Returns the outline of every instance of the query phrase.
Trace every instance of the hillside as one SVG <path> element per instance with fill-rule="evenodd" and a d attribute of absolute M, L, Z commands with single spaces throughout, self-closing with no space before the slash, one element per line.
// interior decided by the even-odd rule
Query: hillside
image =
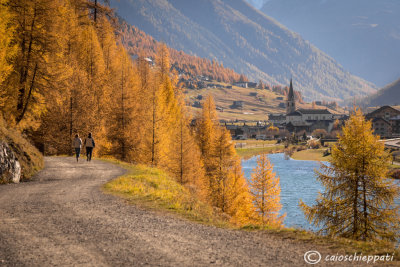
<path fill-rule="evenodd" d="M 395 0 L 277 0 L 271 0 L 266 2 L 261 11 L 276 19 L 290 29 L 297 32 L 326 53 L 334 58 L 346 69 L 353 73 L 382 87 L 400 77 L 400 70 L 397 65 L 400 60 L 400 17 L 400 1 Z"/>
<path fill-rule="evenodd" d="M 267 120 L 270 113 L 279 113 L 283 114 L 287 112 L 285 107 L 286 101 L 287 87 L 280 87 L 278 86 L 271 89 L 266 89 L 244 88 L 233 86 L 229 89 L 225 88 L 228 84 L 222 83 L 211 83 L 215 86 L 207 86 L 206 88 L 194 90 L 185 89 L 185 100 L 193 116 L 195 116 L 201 112 L 201 108 L 198 104 L 209 94 L 213 96 L 216 104 L 219 119 L 230 121 L 240 120 L 253 121 L 263 121 Z M 311 103 L 306 103 L 301 99 L 301 95 L 299 92 L 295 91 L 297 101 L 296 105 L 300 108 L 315 108 L 326 109 L 325 106 L 312 105 Z M 243 107 L 241 108 L 233 106 L 233 101 L 243 101 Z M 344 113 L 345 111 L 338 106 L 335 110 L 331 110 L 331 112 L 335 112 Z"/>
<path fill-rule="evenodd" d="M 262 90 L 251 88 L 244 88 L 233 86 L 232 89 L 220 88 L 206 88 L 199 90 L 188 90 L 186 96 L 186 101 L 191 107 L 190 109 L 193 115 L 197 114 L 201 111 L 201 107 L 193 107 L 194 102 L 198 100 L 198 96 L 200 95 L 204 97 L 209 94 L 213 96 L 217 107 L 217 111 L 219 119 L 224 120 L 251 120 L 253 121 L 258 120 L 262 121 L 267 120 L 269 113 L 284 113 L 286 108 L 278 106 L 282 103 L 284 104 L 284 100 L 280 100 L 277 98 L 283 98 L 284 96 L 268 90 Z M 239 101 L 243 101 L 243 108 L 236 108 L 232 107 L 233 101 Z"/>
<path fill-rule="evenodd" d="M 240 80 L 240 75 L 231 69 L 225 67 L 221 64 L 217 62 L 187 54 L 182 51 L 178 51 L 169 47 L 170 58 L 172 70 L 175 70 L 183 78 L 187 79 L 202 75 L 214 80 L 228 82 L 232 83 Z M 133 56 L 143 55 L 143 56 L 154 59 L 158 47 L 160 43 L 153 38 L 137 28 L 137 27 L 130 25 L 123 20 L 121 20 L 119 29 L 122 42 L 129 53 Z"/>
<path fill-rule="evenodd" d="M 374 94 L 370 96 L 365 99 L 363 104 L 366 106 L 373 106 L 394 105 L 400 105 L 400 79 L 399 79 L 394 82 L 386 86 L 378 91 Z"/>
<path fill-rule="evenodd" d="M 250 80 L 257 81 L 261 79 L 270 84 L 288 84 L 291 76 L 298 84 L 298 88 L 307 100 L 316 99 L 339 100 L 351 97 L 355 95 L 364 95 L 374 91 L 374 85 L 352 75 L 346 71 L 334 60 L 303 39 L 297 34 L 290 31 L 274 20 L 261 13 L 243 0 L 194 1 L 180 0 L 123 0 L 110 2 L 112 6 L 116 8 L 117 13 L 130 24 L 134 25 L 159 41 L 163 41 L 173 48 L 197 56 L 216 60 L 225 66 L 233 69 L 237 72 L 246 74 Z"/>
<path fill-rule="evenodd" d="M 25 181 L 29 180 L 34 174 L 44 167 L 43 156 L 29 141 L 29 140 L 18 131 L 9 127 L 1 116 L 0 117 L 0 184 L 11 182 L 10 177 L 17 173 L 13 164 L 13 160 L 18 161 L 20 168 L 20 177 L 14 182 Z"/>

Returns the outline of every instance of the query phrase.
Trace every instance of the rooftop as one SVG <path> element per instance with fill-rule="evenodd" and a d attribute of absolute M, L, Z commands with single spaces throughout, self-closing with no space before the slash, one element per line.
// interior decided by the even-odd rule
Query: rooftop
<path fill-rule="evenodd" d="M 301 113 L 302 114 L 326 114 L 330 115 L 332 114 L 329 110 L 325 109 L 298 109 L 297 111 Z"/>

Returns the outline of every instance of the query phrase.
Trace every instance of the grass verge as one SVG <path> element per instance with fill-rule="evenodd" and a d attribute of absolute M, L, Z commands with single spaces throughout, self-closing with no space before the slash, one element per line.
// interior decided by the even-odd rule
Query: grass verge
<path fill-rule="evenodd" d="M 109 159 L 103 159 L 119 165 L 127 170 L 126 174 L 111 181 L 104 185 L 103 190 L 108 193 L 121 197 L 129 201 L 130 203 L 154 210 L 167 212 L 178 215 L 193 221 L 224 228 L 238 228 L 231 224 L 222 216 L 216 213 L 211 206 L 207 204 L 198 198 L 186 188 L 181 185 L 161 170 L 140 165 L 133 165 Z M 399 249 L 395 249 L 394 245 L 390 243 L 380 242 L 370 242 L 354 241 L 349 239 L 320 236 L 304 230 L 289 228 L 262 227 L 258 225 L 246 225 L 239 229 L 246 231 L 259 231 L 265 234 L 274 235 L 280 238 L 305 243 L 309 243 L 337 252 L 348 254 L 360 253 L 374 255 L 383 255 L 395 253 L 394 258 L 396 262 L 400 261 L 400 253 Z"/>
<path fill-rule="evenodd" d="M 127 170 L 126 174 L 105 184 L 103 188 L 105 192 L 116 195 L 128 200 L 131 203 L 151 209 L 161 211 L 167 211 L 181 215 L 187 219 L 198 222 L 223 227 L 231 226 L 225 220 L 214 211 L 212 207 L 203 201 L 188 189 L 177 182 L 164 172 L 158 169 L 140 165 L 133 165 L 109 159 L 105 159 L 106 161 L 118 164 Z"/>
<path fill-rule="evenodd" d="M 284 151 L 284 145 L 275 145 L 277 146 L 260 147 L 240 148 L 236 148 L 236 151 L 239 157 L 245 159 L 265 153 L 279 153 Z"/>
<path fill-rule="evenodd" d="M 329 161 L 331 157 L 332 156 L 324 156 L 323 153 L 328 149 L 326 148 L 322 148 L 318 149 L 308 149 L 294 152 L 291 158 L 297 160 L 303 160 L 322 161 Z"/>
<path fill-rule="evenodd" d="M 321 236 L 311 232 L 300 229 L 282 227 L 284 228 L 263 227 L 256 225 L 248 225 L 242 228 L 243 230 L 252 231 L 259 231 L 261 230 L 268 234 L 277 236 L 281 238 L 297 241 L 304 243 L 310 243 L 314 245 L 323 247 L 327 249 L 332 250 L 336 253 L 351 255 L 355 253 L 365 255 L 380 255 L 393 254 L 394 264 L 400 264 L 400 249 L 395 247 L 393 243 L 381 241 L 382 242 L 373 242 L 357 241 L 345 238 Z"/>

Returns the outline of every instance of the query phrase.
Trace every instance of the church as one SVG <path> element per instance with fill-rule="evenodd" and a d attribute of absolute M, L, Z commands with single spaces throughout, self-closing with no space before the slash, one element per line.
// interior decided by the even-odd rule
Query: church
<path fill-rule="evenodd" d="M 286 103 L 286 113 L 285 128 L 290 132 L 299 132 L 304 130 L 308 133 L 312 133 L 315 129 L 323 129 L 329 132 L 332 130 L 334 122 L 337 116 L 331 112 L 327 109 L 296 109 L 296 101 L 293 86 L 292 79 L 291 79 L 288 93 Z"/>

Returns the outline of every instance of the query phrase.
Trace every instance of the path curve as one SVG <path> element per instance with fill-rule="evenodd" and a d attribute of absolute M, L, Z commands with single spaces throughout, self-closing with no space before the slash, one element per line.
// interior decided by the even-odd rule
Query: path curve
<path fill-rule="evenodd" d="M 153 266 L 263 266 L 306 266 L 303 256 L 306 251 L 317 249 L 311 244 L 303 244 L 289 239 L 285 240 L 275 236 L 270 236 L 265 233 L 222 229 L 203 225 L 177 218 L 173 215 L 150 211 L 128 204 L 123 200 L 101 192 L 101 186 L 109 180 L 123 174 L 124 170 L 112 164 L 98 161 L 75 163 L 73 158 L 54 157 L 45 159 L 45 168 L 30 182 L 0 186 L 0 266 L 138 266 L 142 265 Z"/>

